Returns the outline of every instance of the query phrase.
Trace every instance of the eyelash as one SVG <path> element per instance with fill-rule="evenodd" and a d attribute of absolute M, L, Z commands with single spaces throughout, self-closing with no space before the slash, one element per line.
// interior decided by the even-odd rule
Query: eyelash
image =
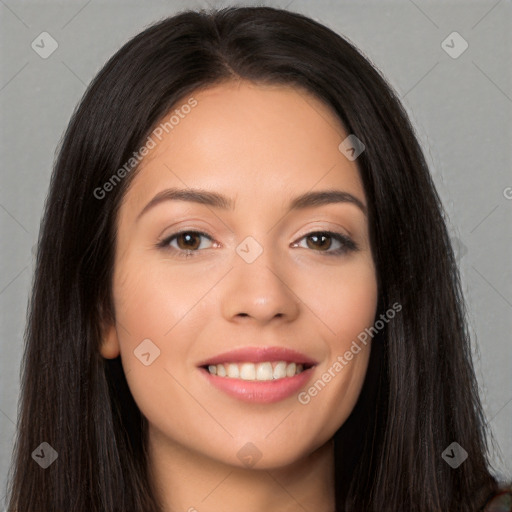
<path fill-rule="evenodd" d="M 352 239 L 341 233 L 329 231 L 313 231 L 300 238 L 299 241 L 314 235 L 327 235 L 341 243 L 343 246 L 333 251 L 314 251 L 328 257 L 339 257 L 346 253 L 356 251 L 358 250 L 358 246 Z M 184 230 L 173 234 L 163 240 L 157 244 L 157 247 L 166 251 L 176 252 L 178 257 L 185 258 L 194 257 L 194 253 L 201 251 L 199 249 L 193 250 L 176 249 L 170 246 L 169 243 L 180 235 L 185 234 L 193 234 L 203 236 L 212 241 L 214 240 L 206 233 L 192 230 Z"/>

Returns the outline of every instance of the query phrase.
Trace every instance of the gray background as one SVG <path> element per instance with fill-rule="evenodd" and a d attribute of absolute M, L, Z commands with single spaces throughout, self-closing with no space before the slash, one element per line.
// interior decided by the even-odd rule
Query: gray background
<path fill-rule="evenodd" d="M 418 134 L 449 217 L 454 243 L 458 253 L 469 311 L 470 329 L 474 337 L 474 360 L 486 415 L 496 440 L 491 456 L 498 476 L 512 478 L 512 408 L 511 365 L 512 289 L 511 280 L 512 200 L 511 146 L 512 105 L 512 7 L 510 1 L 451 2 L 401 1 L 358 2 L 285 0 L 260 3 L 304 13 L 350 39 L 383 72 L 402 99 Z M 84 89 L 105 62 L 124 43 L 150 23 L 185 8 L 221 7 L 233 3 L 208 1 L 128 2 L 90 0 L 59 2 L 0 0 L 0 109 L 1 114 L 0 137 L 1 187 L 0 198 L 1 260 L 0 293 L 1 328 L 0 341 L 0 499 L 5 493 L 5 484 L 14 436 L 26 310 L 33 271 L 33 252 L 57 144 Z M 44 60 L 31 47 L 31 43 L 46 30 L 60 45 L 51 56 Z M 455 30 L 469 43 L 469 48 L 456 59 L 448 55 L 440 44 Z M 249 1 L 238 5 L 256 5 Z"/>

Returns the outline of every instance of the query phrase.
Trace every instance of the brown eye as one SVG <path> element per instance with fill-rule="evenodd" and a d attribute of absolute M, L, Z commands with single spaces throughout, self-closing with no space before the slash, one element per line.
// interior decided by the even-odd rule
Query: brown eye
<path fill-rule="evenodd" d="M 341 233 L 326 231 L 321 231 L 319 232 L 313 232 L 306 235 L 300 240 L 306 239 L 306 248 L 311 249 L 326 256 L 340 256 L 349 252 L 358 250 L 358 247 L 352 239 Z M 331 249 L 334 240 L 335 244 L 335 248 Z M 301 245 L 298 247 L 305 247 Z"/>
<path fill-rule="evenodd" d="M 326 250 L 330 248 L 332 242 L 332 238 L 328 234 L 322 233 L 312 234 L 307 236 L 306 239 L 310 248 L 315 249 Z M 312 240 L 313 247 L 310 247 L 309 240 Z"/>
<path fill-rule="evenodd" d="M 212 238 L 207 234 L 202 232 L 192 231 L 182 231 L 174 234 L 165 239 L 158 244 L 159 247 L 167 251 L 169 251 L 180 257 L 192 257 L 206 247 L 199 248 L 203 238 L 212 241 Z"/>
<path fill-rule="evenodd" d="M 179 234 L 175 237 L 177 241 L 178 248 L 184 250 L 196 250 L 199 246 L 201 242 L 199 234 L 195 232 L 184 232 Z"/>

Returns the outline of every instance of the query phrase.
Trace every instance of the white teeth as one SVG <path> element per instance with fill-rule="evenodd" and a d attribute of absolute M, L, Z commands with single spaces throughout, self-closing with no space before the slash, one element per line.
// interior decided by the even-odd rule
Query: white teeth
<path fill-rule="evenodd" d="M 256 380 L 262 381 L 271 380 L 272 380 L 273 376 L 273 371 L 272 364 L 269 362 L 264 362 L 266 363 L 261 363 L 257 365 L 256 372 Z"/>
<path fill-rule="evenodd" d="M 213 365 L 208 366 L 209 373 L 217 376 L 231 378 L 238 378 L 244 380 L 255 381 L 268 381 L 288 377 L 292 377 L 304 371 L 304 366 L 293 362 L 289 363 L 282 361 L 277 362 L 264 362 L 256 364 L 248 362 L 240 363 L 229 363 Z"/>
<path fill-rule="evenodd" d="M 296 365 L 295 363 L 291 363 L 287 366 L 286 371 L 286 373 L 287 377 L 291 377 L 295 375 L 296 371 Z"/>
<path fill-rule="evenodd" d="M 238 365 L 232 363 L 228 365 L 227 374 L 228 377 L 233 378 L 238 378 L 240 373 L 239 370 Z"/>
<path fill-rule="evenodd" d="M 274 379 L 277 379 L 286 377 L 286 366 L 287 366 L 286 362 L 278 362 L 275 367 L 274 369 L 273 376 Z"/>
<path fill-rule="evenodd" d="M 243 363 L 240 368 L 240 378 L 244 380 L 255 380 L 256 378 L 256 369 L 254 364 L 252 363 Z"/>

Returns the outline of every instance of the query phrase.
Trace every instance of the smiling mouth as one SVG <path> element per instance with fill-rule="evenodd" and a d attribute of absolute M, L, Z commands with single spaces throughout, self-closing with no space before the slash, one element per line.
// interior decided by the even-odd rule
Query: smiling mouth
<path fill-rule="evenodd" d="M 268 381 L 291 378 L 316 365 L 305 363 L 299 363 L 284 361 L 267 361 L 258 363 L 246 362 L 229 362 L 218 364 L 213 364 L 201 366 L 212 375 L 229 379 L 238 379 L 248 381 Z"/>

